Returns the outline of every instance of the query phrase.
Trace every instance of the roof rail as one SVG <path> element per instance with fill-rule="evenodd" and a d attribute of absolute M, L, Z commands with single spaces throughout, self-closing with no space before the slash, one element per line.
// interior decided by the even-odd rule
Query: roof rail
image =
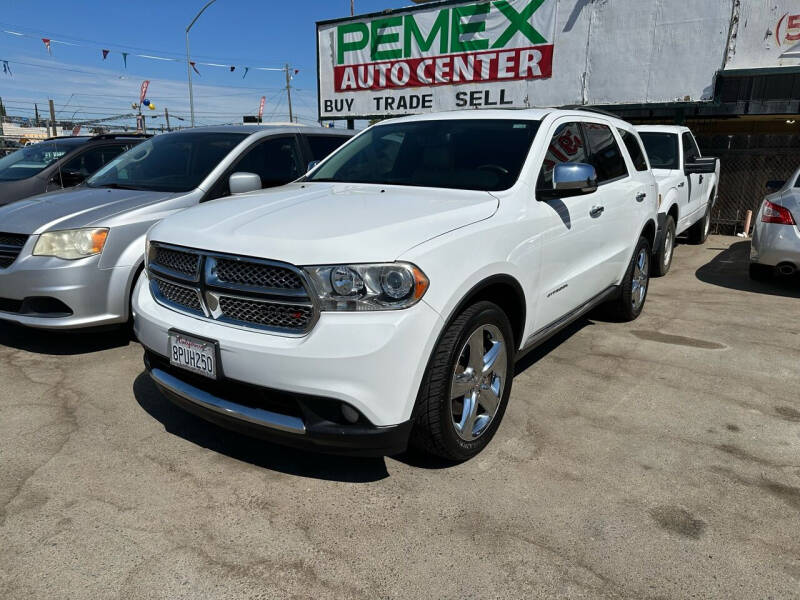
<path fill-rule="evenodd" d="M 133 132 L 125 133 L 127 132 L 119 132 L 115 133 L 109 133 L 93 135 L 63 136 L 48 137 L 41 141 L 61 140 L 79 138 L 88 138 L 92 140 L 114 139 L 119 138 L 150 138 L 154 134 Z"/>
<path fill-rule="evenodd" d="M 589 112 L 599 114 L 610 117 L 621 119 L 621 117 L 609 111 L 602 109 L 589 105 L 566 105 L 559 108 L 566 110 L 573 110 Z"/>

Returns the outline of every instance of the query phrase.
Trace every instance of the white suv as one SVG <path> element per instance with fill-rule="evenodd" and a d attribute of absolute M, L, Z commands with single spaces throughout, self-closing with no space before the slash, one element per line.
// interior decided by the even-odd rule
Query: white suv
<path fill-rule="evenodd" d="M 164 220 L 149 233 L 146 270 L 134 296 L 135 329 L 153 380 L 168 397 L 186 409 L 229 428 L 288 444 L 337 452 L 392 455 L 409 446 L 452 460 L 466 460 L 481 451 L 498 429 L 510 395 L 515 359 L 594 307 L 606 302 L 620 320 L 633 320 L 641 313 L 648 290 L 651 245 L 656 235 L 656 185 L 635 129 L 624 121 L 592 112 L 538 109 L 519 111 L 462 111 L 383 121 L 354 138 L 303 178 L 287 186 L 216 201 Z"/>

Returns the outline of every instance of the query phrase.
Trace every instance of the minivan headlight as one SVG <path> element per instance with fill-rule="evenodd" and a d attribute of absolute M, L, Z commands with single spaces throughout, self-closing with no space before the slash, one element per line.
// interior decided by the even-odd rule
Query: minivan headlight
<path fill-rule="evenodd" d="M 429 280 L 419 268 L 410 263 L 396 262 L 396 263 L 314 266 L 305 268 L 317 292 L 321 311 L 369 311 L 403 309 L 414 305 L 422 298 L 429 286 Z"/>
<path fill-rule="evenodd" d="M 101 253 L 105 245 L 109 230 L 105 228 L 92 229 L 86 228 L 47 232 L 40 235 L 34 248 L 33 255 L 42 256 L 52 256 L 68 260 L 73 260 L 95 255 Z"/>

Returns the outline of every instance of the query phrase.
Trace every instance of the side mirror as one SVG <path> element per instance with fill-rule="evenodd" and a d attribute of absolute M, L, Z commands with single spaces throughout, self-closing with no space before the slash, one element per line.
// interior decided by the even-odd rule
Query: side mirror
<path fill-rule="evenodd" d="M 307 172 L 311 171 L 314 168 L 322 161 L 316 160 L 313 161 L 309 162 L 307 166 Z"/>
<path fill-rule="evenodd" d="M 775 192 L 783 188 L 787 181 L 775 180 L 771 180 L 766 183 L 766 189 L 771 192 Z"/>
<path fill-rule="evenodd" d="M 230 175 L 229 180 L 229 188 L 231 194 L 238 194 L 245 193 L 262 189 L 262 184 L 260 176 L 254 173 L 242 172 L 237 172 Z"/>
<path fill-rule="evenodd" d="M 717 160 L 716 158 L 706 157 L 696 158 L 694 160 L 685 162 L 684 171 L 686 175 L 695 174 L 712 174 L 716 172 Z"/>
<path fill-rule="evenodd" d="M 85 181 L 86 176 L 79 171 L 63 170 L 56 173 L 53 177 L 53 183 L 57 185 L 65 187 L 65 188 L 77 186 Z"/>
<path fill-rule="evenodd" d="M 581 163 L 566 163 L 557 165 L 553 172 L 553 191 L 555 196 L 565 196 L 594 193 L 598 187 L 596 170 L 592 165 Z"/>

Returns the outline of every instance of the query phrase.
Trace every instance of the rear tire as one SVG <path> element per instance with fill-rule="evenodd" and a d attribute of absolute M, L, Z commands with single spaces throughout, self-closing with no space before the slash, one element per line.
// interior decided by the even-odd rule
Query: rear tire
<path fill-rule="evenodd" d="M 674 249 L 676 237 L 676 227 L 675 222 L 672 216 L 667 216 L 664 227 L 664 234 L 660 245 L 654 257 L 653 275 L 661 277 L 667 274 L 670 268 L 674 253 Z"/>
<path fill-rule="evenodd" d="M 771 279 L 774 274 L 774 269 L 766 265 L 755 263 L 749 263 L 749 276 L 752 280 L 759 281 L 766 281 Z"/>
<path fill-rule="evenodd" d="M 419 391 L 409 446 L 412 450 L 457 462 L 468 460 L 476 455 L 488 445 L 501 423 L 512 387 L 515 349 L 512 329 L 507 315 L 494 303 L 482 301 L 468 307 L 448 325 L 433 351 Z"/>
<path fill-rule="evenodd" d="M 703 218 L 692 226 L 689 231 L 689 240 L 691 244 L 698 245 L 704 244 L 707 239 L 710 229 L 711 209 L 709 205 Z"/>
<path fill-rule="evenodd" d="M 621 321 L 633 321 L 640 315 L 644 306 L 649 288 L 651 252 L 650 243 L 646 238 L 641 237 L 637 245 L 622 283 L 619 297 L 608 304 L 608 308 L 612 316 Z"/>

